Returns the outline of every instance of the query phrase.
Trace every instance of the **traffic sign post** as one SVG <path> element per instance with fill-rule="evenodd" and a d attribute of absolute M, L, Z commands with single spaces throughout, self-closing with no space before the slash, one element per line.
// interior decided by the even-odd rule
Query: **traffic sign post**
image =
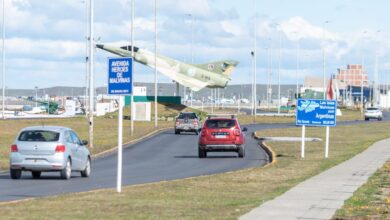
<path fill-rule="evenodd" d="M 326 126 L 326 136 L 325 153 L 325 157 L 328 158 L 329 148 L 329 126 L 336 126 L 336 117 L 337 103 L 335 100 L 303 99 L 297 99 L 296 120 L 296 125 L 302 126 L 302 138 L 301 153 L 301 157 L 304 158 L 305 137 L 305 126 Z"/>
<path fill-rule="evenodd" d="M 132 71 L 133 59 L 128 57 L 121 58 L 109 58 L 108 63 L 108 95 L 119 95 L 118 125 L 118 157 L 117 180 L 117 192 L 121 193 L 122 183 L 122 146 L 123 142 L 122 138 L 123 134 L 123 95 L 132 95 Z"/>

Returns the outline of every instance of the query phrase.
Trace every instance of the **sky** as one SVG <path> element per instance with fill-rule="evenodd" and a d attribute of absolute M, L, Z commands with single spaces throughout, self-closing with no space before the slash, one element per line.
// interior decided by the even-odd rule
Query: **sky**
<path fill-rule="evenodd" d="M 233 73 L 230 84 L 251 83 L 252 69 L 251 51 L 253 51 L 256 37 L 256 60 L 257 84 L 277 83 L 279 73 L 283 84 L 302 84 L 305 76 L 323 77 L 323 48 L 325 52 L 325 72 L 327 77 L 337 73 L 337 68 L 345 68 L 347 64 L 364 64 L 368 72 L 370 81 L 374 80 L 374 73 L 378 69 L 379 82 L 390 82 L 390 40 L 389 27 L 390 15 L 388 11 L 390 4 L 389 0 L 257 0 L 244 0 L 240 1 L 224 0 L 157 0 L 157 47 L 158 53 L 181 61 L 199 63 L 229 59 L 238 60 L 239 64 Z M 88 0 L 69 0 L 63 1 L 41 0 L 5 0 L 5 67 L 6 87 L 13 89 L 32 89 L 36 86 L 40 88 L 56 86 L 86 86 L 86 64 L 87 14 Z M 131 36 L 131 0 L 95 0 L 94 15 L 94 42 L 121 46 L 130 44 Z M 135 0 L 134 27 L 134 45 L 154 52 L 155 44 L 155 33 L 154 0 Z M 107 85 L 107 58 L 116 56 L 97 49 L 95 53 L 95 86 L 103 86 Z M 154 82 L 154 70 L 136 63 L 134 76 L 136 82 Z M 159 73 L 158 82 L 173 82 Z"/>

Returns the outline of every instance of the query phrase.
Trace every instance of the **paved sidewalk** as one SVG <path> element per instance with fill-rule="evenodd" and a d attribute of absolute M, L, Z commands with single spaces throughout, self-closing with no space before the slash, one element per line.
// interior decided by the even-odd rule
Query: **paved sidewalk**
<path fill-rule="evenodd" d="M 277 220 L 294 219 L 330 219 L 349 197 L 361 186 L 368 180 L 368 178 L 390 158 L 390 139 L 385 139 L 374 144 L 366 150 L 347 161 L 332 168 L 299 184 L 280 196 L 273 200 L 269 201 L 254 209 L 250 212 L 240 217 L 240 220 L 267 219 Z"/>

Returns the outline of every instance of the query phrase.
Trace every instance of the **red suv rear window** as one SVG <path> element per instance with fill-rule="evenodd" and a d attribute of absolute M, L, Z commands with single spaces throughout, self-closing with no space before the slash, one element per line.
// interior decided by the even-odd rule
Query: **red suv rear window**
<path fill-rule="evenodd" d="M 236 124 L 235 120 L 227 119 L 217 119 L 219 120 L 214 119 L 210 119 L 206 121 L 206 126 L 209 128 L 230 128 L 235 126 Z"/>

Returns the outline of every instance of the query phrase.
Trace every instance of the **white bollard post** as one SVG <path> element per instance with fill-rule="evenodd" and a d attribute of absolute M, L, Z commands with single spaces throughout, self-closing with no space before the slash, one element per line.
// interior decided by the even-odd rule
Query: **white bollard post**
<path fill-rule="evenodd" d="M 118 123 L 118 158 L 117 177 L 117 192 L 119 193 L 121 192 L 122 182 L 122 137 L 123 129 L 122 131 L 123 123 L 123 96 L 120 96 L 119 100 L 119 104 Z"/>
<path fill-rule="evenodd" d="M 329 150 L 329 126 L 326 126 L 326 138 L 325 153 L 325 158 L 328 158 Z"/>
<path fill-rule="evenodd" d="M 301 148 L 301 158 L 304 158 L 305 154 L 305 125 L 303 125 L 302 128 L 302 133 Z"/>

